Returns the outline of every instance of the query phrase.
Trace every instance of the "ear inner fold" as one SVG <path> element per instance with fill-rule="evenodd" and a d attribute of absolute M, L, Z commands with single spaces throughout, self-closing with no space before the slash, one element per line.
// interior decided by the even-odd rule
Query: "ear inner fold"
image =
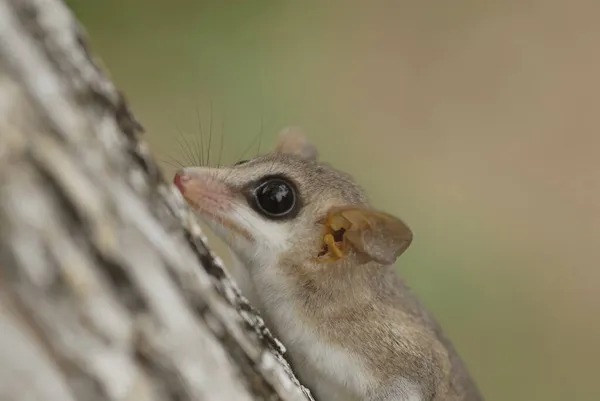
<path fill-rule="evenodd" d="M 412 232 L 406 224 L 394 216 L 365 207 L 358 207 L 350 206 L 332 210 L 329 219 L 332 229 L 336 230 L 341 226 L 347 226 L 344 235 L 344 243 L 353 248 L 360 264 L 372 261 L 386 265 L 393 264 L 396 260 L 409 246 L 412 241 Z"/>

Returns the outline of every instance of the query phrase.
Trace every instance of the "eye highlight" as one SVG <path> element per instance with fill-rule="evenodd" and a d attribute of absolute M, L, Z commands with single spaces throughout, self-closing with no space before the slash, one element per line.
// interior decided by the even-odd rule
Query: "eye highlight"
<path fill-rule="evenodd" d="M 294 217 L 297 213 L 299 206 L 297 190 L 294 184 L 287 180 L 280 177 L 269 177 L 260 181 L 252 192 L 251 203 L 252 207 L 259 213 L 268 218 L 273 219 L 280 219 Z"/>

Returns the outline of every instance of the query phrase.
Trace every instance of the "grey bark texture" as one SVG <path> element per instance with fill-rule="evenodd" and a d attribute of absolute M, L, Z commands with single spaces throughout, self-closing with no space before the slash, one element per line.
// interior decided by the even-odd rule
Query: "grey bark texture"
<path fill-rule="evenodd" d="M 25 400 L 178 400 L 313 400 L 307 390 L 299 384 L 282 355 L 283 347 L 267 330 L 258 314 L 248 305 L 207 246 L 199 225 L 177 192 L 163 179 L 141 135 L 142 130 L 113 84 L 96 65 L 86 47 L 85 34 L 67 7 L 59 0 L 0 0 L 0 401 Z"/>

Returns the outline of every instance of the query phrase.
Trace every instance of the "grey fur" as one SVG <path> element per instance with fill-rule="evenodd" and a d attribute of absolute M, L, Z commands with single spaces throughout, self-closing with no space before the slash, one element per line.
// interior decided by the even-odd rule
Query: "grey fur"
<path fill-rule="evenodd" d="M 305 325 L 327 344 L 335 344 L 350 354 L 359 356 L 376 383 L 363 398 L 370 401 L 483 401 L 482 397 L 461 359 L 437 322 L 406 285 L 392 266 L 383 266 L 374 262 L 360 264 L 350 257 L 325 266 L 314 262 L 313 258 L 322 240 L 322 226 L 318 223 L 332 207 L 351 205 L 370 207 L 365 191 L 347 174 L 317 160 L 317 153 L 307 141 L 297 137 L 298 131 L 288 131 L 281 138 L 276 152 L 261 156 L 241 165 L 213 170 L 208 175 L 227 186 L 234 201 L 243 204 L 245 188 L 252 182 L 268 175 L 284 175 L 293 181 L 299 189 L 302 207 L 297 216 L 290 220 L 266 223 L 284 227 L 286 232 L 294 239 L 291 248 L 277 255 L 275 266 L 263 266 L 243 247 L 230 243 L 241 259 L 247 260 L 253 287 L 261 288 L 258 298 L 294 299 L 296 323 Z M 261 281 L 265 269 L 277 269 L 276 275 L 292 285 L 286 287 L 287 294 L 277 293 L 278 289 Z M 277 333 L 282 327 L 270 304 L 266 301 L 258 306 Z M 300 377 L 309 381 L 316 379 L 303 368 L 305 356 L 291 351 L 292 364 L 298 369 Z M 187 174 L 196 178 L 207 175 L 206 170 L 187 169 Z"/>

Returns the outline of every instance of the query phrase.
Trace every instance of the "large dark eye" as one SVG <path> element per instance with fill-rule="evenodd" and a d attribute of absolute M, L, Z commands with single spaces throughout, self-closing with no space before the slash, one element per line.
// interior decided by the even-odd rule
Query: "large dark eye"
<path fill-rule="evenodd" d="M 289 217 L 294 214 L 297 210 L 298 203 L 296 190 L 293 184 L 281 178 L 269 178 L 260 183 L 253 192 L 253 205 L 256 210 L 265 216 L 273 219 Z"/>

